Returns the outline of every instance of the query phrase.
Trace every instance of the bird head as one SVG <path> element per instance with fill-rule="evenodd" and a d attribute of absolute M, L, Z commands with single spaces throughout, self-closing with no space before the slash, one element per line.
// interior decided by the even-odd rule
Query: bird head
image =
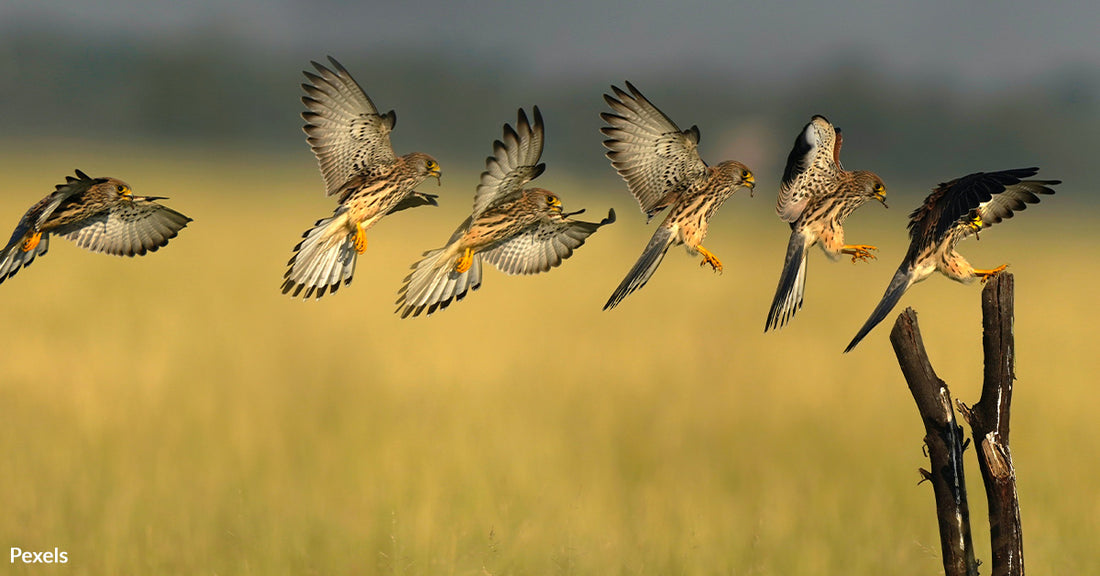
<path fill-rule="evenodd" d="M 135 195 L 131 187 L 126 183 L 114 178 L 104 178 L 102 182 L 96 186 L 103 190 L 108 194 L 112 194 L 121 199 L 131 201 L 151 201 L 167 199 L 167 197 L 155 196 L 143 196 Z"/>
<path fill-rule="evenodd" d="M 529 197 L 540 211 L 547 212 L 554 212 L 561 213 L 563 208 L 560 198 L 554 193 L 548 190 L 537 188 L 527 190 Z"/>
<path fill-rule="evenodd" d="M 965 220 L 965 223 L 968 228 L 974 232 L 976 239 L 980 240 L 980 236 L 979 233 L 984 226 L 984 222 L 979 211 L 976 209 L 971 209 L 968 214 Z"/>
<path fill-rule="evenodd" d="M 107 178 L 102 182 L 96 185 L 111 194 L 126 198 L 133 196 L 132 188 L 126 183 L 114 178 Z"/>
<path fill-rule="evenodd" d="M 875 174 L 870 172 L 862 171 L 859 175 L 863 185 L 862 187 L 863 193 L 868 199 L 875 199 L 882 203 L 884 207 L 888 207 L 886 200 L 887 193 L 885 183 Z"/>
<path fill-rule="evenodd" d="M 414 165 L 418 173 L 424 177 L 433 177 L 437 179 L 437 183 L 441 186 L 441 169 L 436 160 L 427 154 L 417 153 L 414 159 Z"/>
<path fill-rule="evenodd" d="M 751 170 L 741 163 L 736 161 L 727 161 L 721 163 L 716 167 L 729 181 L 731 187 L 735 188 L 741 186 L 748 188 L 750 193 L 750 198 L 753 194 L 755 183 L 755 178 Z"/>

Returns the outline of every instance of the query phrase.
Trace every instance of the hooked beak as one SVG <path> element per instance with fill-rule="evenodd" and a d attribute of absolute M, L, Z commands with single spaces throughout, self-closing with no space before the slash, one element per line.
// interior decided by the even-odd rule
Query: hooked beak
<path fill-rule="evenodd" d="M 437 180 L 437 186 L 441 186 L 441 170 L 437 168 L 437 169 L 431 171 L 430 173 L 430 177 L 435 177 Z"/>
<path fill-rule="evenodd" d="M 754 197 L 755 177 L 751 174 L 743 181 L 743 185 L 749 188 L 750 198 Z"/>
<path fill-rule="evenodd" d="M 884 207 L 888 208 L 888 206 L 886 202 L 886 196 L 885 192 L 881 192 L 883 193 L 877 193 L 874 195 L 875 199 L 879 200 L 882 204 Z"/>

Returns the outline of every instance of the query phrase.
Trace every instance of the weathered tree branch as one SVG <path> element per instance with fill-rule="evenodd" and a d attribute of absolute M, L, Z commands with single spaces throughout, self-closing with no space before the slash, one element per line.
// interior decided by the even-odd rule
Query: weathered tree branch
<path fill-rule="evenodd" d="M 944 567 L 946 576 L 977 576 L 978 566 L 973 551 L 963 465 L 963 454 L 965 446 L 962 429 L 956 421 L 948 387 L 935 373 L 927 357 L 914 310 L 908 308 L 898 318 L 890 335 L 891 342 L 926 429 L 925 443 L 931 464 L 931 471 L 921 470 L 922 476 L 932 483 L 937 507 Z"/>
<path fill-rule="evenodd" d="M 960 411 L 969 424 L 977 446 L 976 452 L 987 495 L 991 535 L 993 576 L 1022 576 L 1024 572 L 1021 523 L 1015 474 L 1009 443 L 1009 420 L 1014 378 L 1014 343 L 1013 322 L 1014 278 L 1010 273 L 996 276 L 982 291 L 982 300 L 985 367 L 983 387 L 980 401 L 970 410 L 960 403 Z"/>

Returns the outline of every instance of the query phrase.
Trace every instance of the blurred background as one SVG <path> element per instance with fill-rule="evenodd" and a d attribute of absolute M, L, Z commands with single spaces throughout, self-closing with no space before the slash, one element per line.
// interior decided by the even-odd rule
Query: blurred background
<path fill-rule="evenodd" d="M 561 2 L 214 2 L 7 0 L 0 8 L 0 219 L 9 225 L 75 169 L 119 178 L 196 219 L 166 249 L 133 261 L 91 254 L 57 238 L 48 256 L 0 286 L 5 358 L 0 369 L 0 544 L 30 550 L 67 550 L 71 573 L 396 574 L 927 574 L 941 570 L 931 489 L 918 482 L 923 430 L 888 343 L 893 316 L 851 354 L 839 353 L 874 306 L 905 251 L 907 216 L 937 183 L 975 171 L 1041 165 L 1040 177 L 1062 179 L 1056 195 L 960 249 L 979 268 L 1008 263 L 1016 276 L 1017 382 L 1013 432 L 1028 565 L 1041 573 L 1089 573 L 1100 559 L 1094 545 L 1100 529 L 1100 433 L 1096 426 L 1094 318 L 1097 205 L 1091 193 L 1100 123 L 1100 8 L 1085 2 L 969 4 L 941 1 L 870 6 L 865 3 Z M 429 152 L 443 167 L 440 207 L 399 213 L 373 228 L 353 284 L 319 303 L 295 302 L 277 292 L 285 264 L 301 232 L 333 209 L 301 131 L 301 70 L 331 54 L 347 67 L 382 110 L 396 109 L 395 150 Z M 423 251 L 440 245 L 468 213 L 478 175 L 504 122 L 538 104 L 548 123 L 543 185 L 595 220 L 613 206 L 620 216 L 550 274 L 513 278 L 489 270 L 481 290 L 433 318 L 400 321 L 391 311 L 401 279 Z M 646 287 L 609 314 L 599 309 L 653 232 L 602 154 L 599 95 L 629 79 L 683 128 L 699 125 L 705 160 L 741 159 L 758 175 L 755 198 L 739 191 L 713 220 L 707 245 L 727 266 L 719 277 L 676 250 Z M 875 171 L 888 183 L 890 210 L 868 204 L 848 220 L 848 241 L 880 246 L 878 262 L 856 265 L 812 253 L 805 306 L 787 329 L 761 332 L 790 232 L 773 214 L 775 195 L 790 144 L 812 114 L 824 114 L 845 131 L 844 166 Z M 912 289 L 900 305 L 916 308 L 933 364 L 961 401 L 977 402 L 981 375 L 979 288 L 936 277 Z M 974 459 L 970 459 L 971 511 L 979 557 L 989 561 L 983 492 Z"/>

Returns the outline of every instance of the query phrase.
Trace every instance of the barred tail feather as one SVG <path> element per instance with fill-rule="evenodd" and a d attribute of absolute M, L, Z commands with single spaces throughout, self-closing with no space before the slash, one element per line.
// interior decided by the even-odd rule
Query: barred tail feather
<path fill-rule="evenodd" d="M 644 286 L 659 266 L 676 237 L 675 232 L 670 228 L 660 226 L 651 238 L 642 254 L 623 280 L 616 289 L 602 309 L 606 311 L 614 308 L 627 296 Z"/>
<path fill-rule="evenodd" d="M 399 313 L 402 318 L 419 316 L 423 313 L 429 315 L 448 306 L 455 301 L 462 300 L 470 290 L 475 290 L 480 287 L 482 275 L 482 255 L 475 253 L 469 270 L 460 274 L 453 271 L 458 258 L 457 250 L 450 246 L 425 253 L 423 258 L 411 267 L 413 272 L 406 278 L 398 296 L 395 313 Z"/>
<path fill-rule="evenodd" d="M 765 331 L 782 328 L 802 306 L 805 287 L 808 256 L 807 235 L 796 231 L 791 234 L 784 264 L 781 275 L 766 322 Z"/>
<path fill-rule="evenodd" d="M 303 240 L 294 248 L 295 253 L 288 263 L 289 268 L 284 275 L 284 281 L 281 288 L 283 293 L 297 298 L 301 294 L 304 300 L 313 297 L 320 298 L 327 293 L 335 293 L 341 285 L 349 285 L 352 279 L 358 254 L 345 229 L 346 218 L 341 214 L 317 221 L 315 227 L 303 234 Z"/>
<path fill-rule="evenodd" d="M 916 276 L 907 264 L 903 263 L 896 272 L 884 295 L 866 322 L 844 351 L 846 353 L 855 348 L 865 336 L 887 316 L 900 300 L 905 291 L 916 281 Z"/>

